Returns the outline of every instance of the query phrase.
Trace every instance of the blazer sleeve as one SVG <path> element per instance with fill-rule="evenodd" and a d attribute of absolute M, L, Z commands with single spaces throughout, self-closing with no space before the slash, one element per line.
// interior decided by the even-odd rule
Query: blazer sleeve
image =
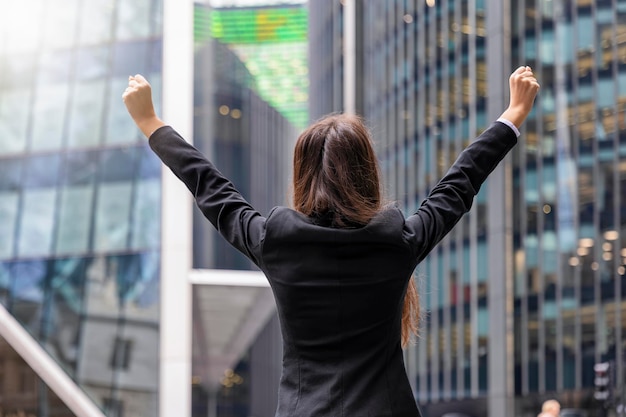
<path fill-rule="evenodd" d="M 472 142 L 460 155 L 445 175 L 431 191 L 416 213 L 407 218 L 405 224 L 405 236 L 416 252 L 418 262 L 424 259 L 429 252 L 437 245 L 456 224 L 464 214 L 470 210 L 474 198 L 483 183 L 498 164 L 517 143 L 517 135 L 510 127 L 501 122 L 495 122 Z"/>
<path fill-rule="evenodd" d="M 155 131 L 150 137 L 149 144 L 152 149 L 163 162 L 186 186 L 193 195 L 197 205 L 204 215 L 225 239 L 259 266 L 260 262 L 260 246 L 264 235 L 265 219 L 243 197 L 229 180 L 223 176 L 203 154 L 185 140 L 170 126 L 163 126 Z"/>

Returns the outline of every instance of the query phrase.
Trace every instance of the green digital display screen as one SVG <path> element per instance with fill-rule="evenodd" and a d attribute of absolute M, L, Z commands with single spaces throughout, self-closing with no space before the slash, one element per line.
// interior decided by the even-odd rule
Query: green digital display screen
<path fill-rule="evenodd" d="M 306 41 L 308 26 L 308 14 L 306 9 L 302 7 L 291 7 L 289 8 L 255 9 L 233 10 L 214 10 L 211 14 L 210 23 L 212 36 L 225 43 L 251 43 L 274 42 Z"/>
<path fill-rule="evenodd" d="M 216 39 L 230 47 L 244 63 L 255 80 L 257 93 L 275 108 L 296 126 L 302 128 L 308 123 L 308 11 L 305 6 L 295 7 L 242 8 L 209 9 L 196 7 L 194 29 L 196 42 L 200 43 L 210 37 Z"/>

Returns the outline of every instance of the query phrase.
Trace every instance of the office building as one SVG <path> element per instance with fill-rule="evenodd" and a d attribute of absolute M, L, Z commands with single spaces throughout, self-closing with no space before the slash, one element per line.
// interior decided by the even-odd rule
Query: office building
<path fill-rule="evenodd" d="M 611 363 L 614 398 L 623 398 L 626 312 L 624 305 L 624 224 L 623 201 L 626 79 L 625 42 L 626 3 L 621 1 L 505 0 L 440 1 L 343 1 L 340 8 L 335 1 L 310 3 L 310 33 L 325 33 L 311 38 L 312 86 L 322 86 L 334 79 L 332 92 L 344 91 L 343 108 L 365 115 L 377 140 L 389 197 L 397 202 L 409 213 L 414 211 L 464 147 L 508 105 L 508 75 L 519 65 L 531 65 L 542 85 L 534 110 L 523 127 L 520 144 L 492 175 L 475 199 L 474 208 L 417 270 L 425 317 L 417 344 L 406 351 L 407 367 L 420 405 L 432 417 L 458 411 L 477 416 L 534 416 L 546 398 L 556 398 L 566 407 L 594 410 L 600 405 L 593 399 L 595 362 Z M 312 113 L 322 114 L 337 110 L 339 97 L 331 98 L 329 89 L 312 99 Z M 328 52 L 336 48 L 345 50 L 342 59 Z"/>
<path fill-rule="evenodd" d="M 233 345 L 242 351 L 272 313 L 271 296 L 253 271 L 239 279 L 227 271 L 216 279 L 208 268 L 222 261 L 226 267 L 249 268 L 249 264 L 225 251 L 200 223 L 187 190 L 163 167 L 129 117 L 120 98 L 130 75 L 141 73 L 151 82 L 157 113 L 211 157 L 228 173 L 251 201 L 265 210 L 269 200 L 286 197 L 287 143 L 295 137 L 293 126 L 258 95 L 248 70 L 230 50 L 207 41 L 194 44 L 194 2 L 150 0 L 93 1 L 73 0 L 39 0 L 3 3 L 0 18 L 0 336 L 0 408 L 3 415 L 102 416 L 191 415 L 191 387 L 217 380 L 215 373 L 224 374 L 239 358 L 228 347 Z M 211 330 L 198 362 L 192 363 L 192 330 Z M 206 305 L 225 306 L 225 324 L 206 310 Z M 215 284 L 219 281 L 237 282 L 237 286 Z M 245 318 L 253 313 L 260 323 Z"/>
<path fill-rule="evenodd" d="M 38 1 L 3 5 L 0 44 L 0 196 L 0 272 L 4 306 L 83 391 L 88 392 L 98 406 L 113 416 L 122 405 L 134 415 L 154 414 L 157 410 L 159 317 L 160 167 L 119 103 L 130 73 L 144 73 L 153 83 L 157 99 L 160 95 L 161 61 L 161 8 L 157 1 L 121 1 L 113 9 L 108 2 Z M 32 410 L 24 405 L 23 412 L 41 415 L 48 405 L 44 394 Z M 48 389 L 40 382 L 39 393 Z M 21 411 L 5 408 L 4 413 Z"/>

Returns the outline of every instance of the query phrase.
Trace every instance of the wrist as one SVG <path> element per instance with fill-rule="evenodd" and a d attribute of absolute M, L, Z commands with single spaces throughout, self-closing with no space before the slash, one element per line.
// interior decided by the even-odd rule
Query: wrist
<path fill-rule="evenodd" d="M 502 113 L 501 117 L 508 120 L 512 123 L 519 129 L 525 120 L 529 112 L 519 107 L 510 106 Z"/>
<path fill-rule="evenodd" d="M 138 127 L 147 138 L 148 138 L 159 128 L 166 124 L 155 115 L 152 116 L 144 118 L 136 121 Z"/>

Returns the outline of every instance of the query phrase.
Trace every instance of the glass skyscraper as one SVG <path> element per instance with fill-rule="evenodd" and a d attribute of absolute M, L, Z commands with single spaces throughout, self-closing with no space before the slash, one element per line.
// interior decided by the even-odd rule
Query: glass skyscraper
<path fill-rule="evenodd" d="M 0 3 L 0 299 L 1 305 L 0 338 L 0 414 L 5 415 L 132 417 L 166 415 L 191 415 L 191 384 L 201 384 L 214 393 L 213 381 L 201 380 L 196 376 L 208 374 L 206 362 L 192 363 L 192 328 L 218 322 L 225 317 L 203 316 L 200 303 L 192 314 L 192 303 L 202 298 L 203 286 L 190 284 L 191 268 L 250 268 L 250 264 L 214 236 L 206 221 L 192 212 L 189 193 L 162 165 L 130 118 L 120 98 L 131 74 L 142 73 L 151 83 L 157 113 L 205 152 L 263 212 L 285 199 L 289 150 L 296 135 L 293 125 L 258 95 L 248 69 L 224 46 L 207 39 L 194 45 L 193 1 L 168 0 L 39 0 Z M 262 319 L 255 296 L 268 291 L 255 288 L 225 289 L 224 305 L 236 304 L 244 311 L 249 302 Z M 227 337 L 238 337 L 239 324 L 229 317 Z M 212 368 L 227 367 L 203 350 L 203 357 L 212 359 Z M 307 114 L 303 105 L 294 113 Z M 248 322 L 240 327 L 255 330 Z"/>
<path fill-rule="evenodd" d="M 473 209 L 416 271 L 425 315 L 417 344 L 406 351 L 407 366 L 418 399 L 429 417 L 460 411 L 470 415 L 535 416 L 543 400 L 556 397 L 564 408 L 586 409 L 592 416 L 600 405 L 594 398 L 594 363 L 610 362 L 613 408 L 623 400 L 626 311 L 624 300 L 626 251 L 623 202 L 626 159 L 626 112 L 626 1 L 550 0 L 489 0 L 343 1 L 339 12 L 334 1 L 311 3 L 311 32 L 326 35 L 311 38 L 311 56 L 317 67 L 310 85 L 330 85 L 328 80 L 356 83 L 357 111 L 365 116 L 373 131 L 387 184 L 387 195 L 412 213 L 466 145 L 502 112 L 508 103 L 508 75 L 519 65 L 531 65 L 542 86 L 533 111 L 523 127 L 519 145 L 492 175 L 475 200 Z M 354 74 L 345 73 L 346 66 L 331 53 L 328 44 L 341 47 L 349 36 L 356 36 L 357 66 Z M 337 100 L 328 99 L 329 88 L 310 100 L 318 105 L 311 111 L 320 114 L 337 110 Z M 348 9 L 357 23 L 353 33 L 346 32 Z M 343 28 L 339 32 L 320 28 Z"/>
<path fill-rule="evenodd" d="M 159 325 L 160 165 L 126 113 L 120 97 L 130 74 L 143 73 L 152 82 L 158 104 L 161 79 L 161 2 L 157 0 L 86 1 L 78 0 L 40 0 L 25 2 L 3 2 L 0 17 L 0 283 L 3 305 L 108 415 L 154 415 L 157 411 L 157 385 Z M 47 416 L 47 395 L 39 395 L 36 403 L 20 405 L 22 411 Z M 3 412 L 17 412 L 9 395 L 0 397 Z M 28 382 L 26 390 L 37 390 L 37 384 Z M 0 369 L 10 362 L 4 356 L 0 361 Z"/>
<path fill-rule="evenodd" d="M 626 347 L 626 277 L 626 220 L 623 200 L 626 189 L 626 1 L 565 1 L 537 2 L 529 0 L 513 2 L 512 39 L 513 64 L 527 62 L 535 68 L 544 86 L 534 117 L 526 124 L 525 137 L 513 160 L 514 208 L 512 219 L 514 238 L 515 363 L 516 367 L 515 394 L 521 397 L 548 392 L 586 407 L 595 407 L 589 394 L 594 384 L 594 363 L 610 362 L 614 405 L 624 401 L 624 354 Z M 520 409 L 528 409 L 528 401 L 521 401 Z"/>

